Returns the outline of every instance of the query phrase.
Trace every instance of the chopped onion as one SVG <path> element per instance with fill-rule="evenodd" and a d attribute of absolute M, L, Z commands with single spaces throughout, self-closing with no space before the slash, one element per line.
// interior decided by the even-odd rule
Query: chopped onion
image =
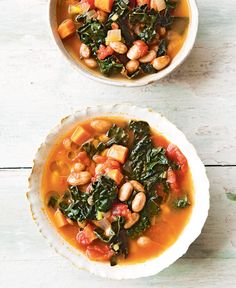
<path fill-rule="evenodd" d="M 92 19 L 96 19 L 97 17 L 97 12 L 95 10 L 91 10 L 87 12 L 86 15 L 86 19 L 88 20 Z"/>
<path fill-rule="evenodd" d="M 71 15 L 80 14 L 80 15 L 84 14 L 89 10 L 90 6 L 88 3 L 80 3 L 73 5 L 69 5 L 68 9 L 68 13 Z"/>

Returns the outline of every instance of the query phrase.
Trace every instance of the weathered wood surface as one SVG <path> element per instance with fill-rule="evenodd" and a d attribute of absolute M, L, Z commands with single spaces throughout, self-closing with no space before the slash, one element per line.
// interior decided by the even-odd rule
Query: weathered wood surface
<path fill-rule="evenodd" d="M 169 287 L 173 288 L 184 287 L 236 287 L 236 227 L 235 214 L 236 204 L 226 199 L 225 192 L 236 192 L 236 167 L 209 167 L 208 172 L 211 184 L 211 207 L 208 219 L 201 235 L 192 245 L 184 257 L 155 277 L 130 281 L 117 282 L 100 279 L 78 270 L 49 248 L 37 231 L 31 218 L 25 194 L 29 170 L 7 170 L 6 167 L 20 167 L 31 166 L 34 153 L 50 129 L 63 117 L 80 108 L 97 104 L 129 102 L 144 106 L 149 106 L 163 114 L 185 132 L 190 141 L 194 144 L 205 164 L 210 165 L 236 165 L 236 83 L 236 8 L 235 1 L 205 0 L 198 0 L 200 12 L 200 27 L 195 47 L 186 62 L 169 77 L 155 84 L 146 87 L 133 89 L 109 87 L 87 79 L 80 75 L 61 57 L 49 35 L 46 0 L 22 1 L 16 0 L 11 3 L 6 0 L 0 0 L 0 7 L 0 146 L 0 219 L 0 288 L 18 287 L 89 287 Z"/>
<path fill-rule="evenodd" d="M 1 288 L 15 287 L 19 288 L 32 287 L 45 287 L 54 284 L 56 288 L 65 287 L 122 287 L 171 287 L 223 287 L 235 287 L 236 283 L 235 273 L 236 265 L 236 236 L 235 203 L 227 199 L 225 193 L 227 191 L 236 192 L 236 167 L 209 167 L 207 171 L 211 184 L 211 207 L 208 219 L 201 235 L 191 246 L 186 255 L 171 266 L 158 275 L 144 279 L 120 282 L 100 279 L 76 268 L 50 248 L 37 230 L 30 216 L 29 205 L 24 193 L 27 189 L 27 180 L 30 170 L 10 170 L 0 171 L 1 184 L 0 189 L 0 201 L 1 205 L 0 214 L 0 283 Z"/>

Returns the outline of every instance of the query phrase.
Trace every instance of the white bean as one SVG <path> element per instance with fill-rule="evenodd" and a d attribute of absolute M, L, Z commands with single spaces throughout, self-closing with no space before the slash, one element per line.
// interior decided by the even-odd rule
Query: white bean
<path fill-rule="evenodd" d="M 145 192 L 144 186 L 142 184 L 135 180 L 131 180 L 130 182 L 135 190 L 139 192 Z"/>
<path fill-rule="evenodd" d="M 118 197 L 120 201 L 124 201 L 128 200 L 132 193 L 133 189 L 133 187 L 131 183 L 127 182 L 126 183 L 122 185 L 119 191 Z"/>
<path fill-rule="evenodd" d="M 145 193 L 141 192 L 140 192 L 136 194 L 133 200 L 131 205 L 132 207 L 133 212 L 140 212 L 143 208 L 146 202 L 146 197 Z"/>
<path fill-rule="evenodd" d="M 133 73 L 138 70 L 139 66 L 139 61 L 137 60 L 131 60 L 129 61 L 128 61 L 126 65 L 126 69 L 128 72 L 129 73 Z"/>
<path fill-rule="evenodd" d="M 85 166 L 85 165 L 79 162 L 77 163 L 75 163 L 73 169 L 72 167 L 72 172 L 79 172 L 84 171 L 86 167 Z"/>
<path fill-rule="evenodd" d="M 116 42 L 110 42 L 109 45 L 114 51 L 120 54 L 124 54 L 126 53 L 128 49 L 126 45 L 123 43 L 118 41 Z"/>
<path fill-rule="evenodd" d="M 84 185 L 88 183 L 89 182 L 90 182 L 92 175 L 91 176 L 90 172 L 86 171 L 82 171 L 80 172 L 72 172 L 67 179 L 67 182 L 71 185 L 75 186 L 80 185 Z"/>
<path fill-rule="evenodd" d="M 80 47 L 80 57 L 83 58 L 88 59 L 90 56 L 90 49 L 86 44 L 82 43 Z"/>
<path fill-rule="evenodd" d="M 99 119 L 91 121 L 90 126 L 96 131 L 102 133 L 106 132 L 112 125 L 113 124 L 109 121 L 105 120 L 97 120 Z"/>
<path fill-rule="evenodd" d="M 89 59 L 84 59 L 84 62 L 86 66 L 92 69 L 95 69 L 97 66 L 97 61 L 96 60 L 92 58 L 87 58 Z"/>
<path fill-rule="evenodd" d="M 133 45 L 129 50 L 127 53 L 127 57 L 131 60 L 136 60 L 140 58 L 141 57 L 141 53 L 140 49 L 138 45 Z"/>
<path fill-rule="evenodd" d="M 137 240 L 137 242 L 138 246 L 142 247 L 149 246 L 147 245 L 151 244 L 152 241 L 149 237 L 145 236 L 140 236 Z"/>
<path fill-rule="evenodd" d="M 153 60 L 152 64 L 154 68 L 154 69 L 158 70 L 162 70 L 164 68 L 169 64 L 171 59 L 170 58 L 168 55 L 166 55 L 158 57 Z"/>
<path fill-rule="evenodd" d="M 140 62 L 143 63 L 148 63 L 152 61 L 156 58 L 156 52 L 153 50 L 151 50 L 148 52 L 149 53 L 139 59 Z"/>

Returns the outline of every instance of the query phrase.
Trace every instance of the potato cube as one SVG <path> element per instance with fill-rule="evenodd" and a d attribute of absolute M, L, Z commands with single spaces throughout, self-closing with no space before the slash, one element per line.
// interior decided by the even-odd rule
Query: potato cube
<path fill-rule="evenodd" d="M 107 157 L 109 157 L 121 163 L 122 164 L 124 164 L 126 160 L 126 158 L 128 154 L 128 148 L 123 146 L 114 144 L 115 145 L 112 145 L 110 149 L 109 149 L 107 153 Z"/>
<path fill-rule="evenodd" d="M 71 140 L 75 143 L 80 145 L 84 143 L 86 141 L 91 137 L 91 134 L 87 131 L 81 126 L 77 126 L 76 130 L 74 132 L 71 137 Z"/>

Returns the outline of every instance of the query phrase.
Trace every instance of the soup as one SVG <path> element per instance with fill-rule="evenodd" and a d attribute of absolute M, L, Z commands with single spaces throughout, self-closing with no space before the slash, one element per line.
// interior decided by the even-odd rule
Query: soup
<path fill-rule="evenodd" d="M 108 262 L 112 265 L 142 262 L 161 254 L 176 241 L 186 225 L 190 217 L 193 204 L 193 192 L 191 176 L 186 158 L 181 152 L 178 147 L 170 143 L 159 133 L 151 128 L 147 122 L 114 117 L 101 117 L 87 120 L 78 124 L 55 144 L 45 164 L 43 175 L 41 192 L 46 212 L 53 225 L 64 239 L 87 256 L 91 260 Z"/>
<path fill-rule="evenodd" d="M 89 69 L 93 70 L 106 76 L 111 76 L 120 75 L 129 79 L 140 77 L 146 74 L 157 73 L 169 65 L 174 57 L 180 50 L 183 45 L 187 34 L 189 21 L 189 8 L 187 0 L 172 1 L 166 0 L 93 0 L 59 0 L 57 7 L 58 32 L 66 49 L 75 60 Z"/>

